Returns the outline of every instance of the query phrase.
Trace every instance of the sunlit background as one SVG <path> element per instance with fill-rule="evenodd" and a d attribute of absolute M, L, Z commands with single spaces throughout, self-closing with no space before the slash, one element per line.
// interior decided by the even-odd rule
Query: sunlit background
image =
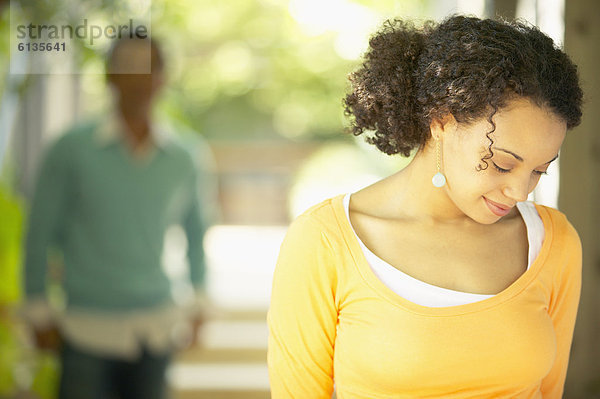
<path fill-rule="evenodd" d="M 455 12 L 487 17 L 501 11 L 502 2 L 477 0 L 376 0 L 152 0 L 151 5 L 152 34 L 165 48 L 169 81 L 157 107 L 158 116 L 183 135 L 200 135 L 212 151 L 206 162 L 213 167 L 218 183 L 219 219 L 204 239 L 208 260 L 207 288 L 211 302 L 211 318 L 204 328 L 202 346 L 181 354 L 168 374 L 175 398 L 269 398 L 266 359 L 267 329 L 265 319 L 269 301 L 271 279 L 279 246 L 290 220 L 314 204 L 329 197 L 359 189 L 402 168 L 410 159 L 386 156 L 343 131 L 346 123 L 341 102 L 348 85 L 347 76 L 358 64 L 371 34 L 386 18 L 438 19 Z M 0 30 L 0 97 L 0 174 L 1 247 L 8 254 L 2 259 L 2 301 L 8 305 L 19 302 L 18 276 L 21 234 L 39 158 L 45 146 L 75 122 L 106 112 L 110 99 L 103 73 L 103 54 L 84 47 L 72 62 L 80 69 L 78 74 L 13 75 L 8 73 L 8 40 L 9 12 L 3 12 Z M 51 357 L 34 354 L 17 322 L 13 320 L 1 330 L 0 398 L 21 391 L 34 391 L 46 399 L 55 383 L 56 363 Z M 564 0 L 514 0 L 513 14 L 538 25 L 561 45 L 564 33 Z M 185 240 L 176 225 L 168 234 L 164 265 L 173 279 L 179 281 L 185 273 L 185 262 L 182 256 Z M 554 163 L 531 199 L 556 207 L 558 192 L 558 163 Z M 89 19 L 110 21 L 115 0 L 79 1 Z M 25 6 L 20 12 L 62 13 L 44 1 L 45 10 Z"/>

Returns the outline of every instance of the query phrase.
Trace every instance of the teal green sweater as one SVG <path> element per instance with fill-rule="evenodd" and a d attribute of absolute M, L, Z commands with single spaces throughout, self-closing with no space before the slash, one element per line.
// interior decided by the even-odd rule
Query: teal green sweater
<path fill-rule="evenodd" d="M 201 177 L 190 152 L 172 139 L 159 143 L 151 158 L 142 162 L 134 159 L 120 138 L 104 142 L 98 140 L 98 132 L 104 125 L 97 123 L 89 123 L 76 127 L 56 141 L 49 149 L 41 166 L 32 203 L 26 240 L 25 275 L 25 291 L 29 298 L 45 295 L 47 268 L 47 252 L 50 247 L 56 247 L 62 251 L 64 261 L 63 284 L 69 306 L 107 311 L 123 311 L 158 306 L 171 301 L 171 284 L 161 265 L 165 231 L 169 226 L 180 224 L 187 234 L 191 282 L 197 288 L 202 286 L 204 275 L 204 257 L 202 240 L 206 227 L 202 217 Z"/>

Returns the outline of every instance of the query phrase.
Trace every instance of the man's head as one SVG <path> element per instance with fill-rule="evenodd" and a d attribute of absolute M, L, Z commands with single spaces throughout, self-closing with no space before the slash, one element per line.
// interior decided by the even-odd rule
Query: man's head
<path fill-rule="evenodd" d="M 148 38 L 125 37 L 117 40 L 112 46 L 107 58 L 106 67 L 107 80 L 116 91 L 120 107 L 128 113 L 147 112 L 155 95 L 164 83 L 164 59 L 159 46 L 156 41 Z"/>

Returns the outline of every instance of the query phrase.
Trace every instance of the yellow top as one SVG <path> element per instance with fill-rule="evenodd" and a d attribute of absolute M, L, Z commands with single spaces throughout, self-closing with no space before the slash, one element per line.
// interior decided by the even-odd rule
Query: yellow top
<path fill-rule="evenodd" d="M 434 308 L 418 305 L 399 296 L 379 280 L 368 265 L 344 212 L 341 195 L 310 208 L 292 224 L 282 245 L 274 277 L 271 304 L 268 315 L 269 333 L 268 361 L 272 398 L 330 399 L 335 384 L 337 399 L 418 398 L 560 398 L 563 390 L 581 286 L 581 243 L 576 231 L 563 214 L 555 209 L 535 204 L 545 227 L 545 239 L 538 257 L 524 274 L 510 286 L 495 296 L 478 302 L 457 306 Z"/>

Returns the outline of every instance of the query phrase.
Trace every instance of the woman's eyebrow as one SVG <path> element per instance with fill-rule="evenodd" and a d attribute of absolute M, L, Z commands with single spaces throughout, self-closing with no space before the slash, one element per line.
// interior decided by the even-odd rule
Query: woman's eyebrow
<path fill-rule="evenodd" d="M 522 162 L 524 161 L 522 157 L 511 151 L 506 149 L 498 148 L 493 148 L 496 150 L 502 151 L 511 155 L 517 159 L 518 161 Z M 548 164 L 552 162 L 557 159 L 559 155 L 557 154 L 554 158 L 544 164 Z"/>

